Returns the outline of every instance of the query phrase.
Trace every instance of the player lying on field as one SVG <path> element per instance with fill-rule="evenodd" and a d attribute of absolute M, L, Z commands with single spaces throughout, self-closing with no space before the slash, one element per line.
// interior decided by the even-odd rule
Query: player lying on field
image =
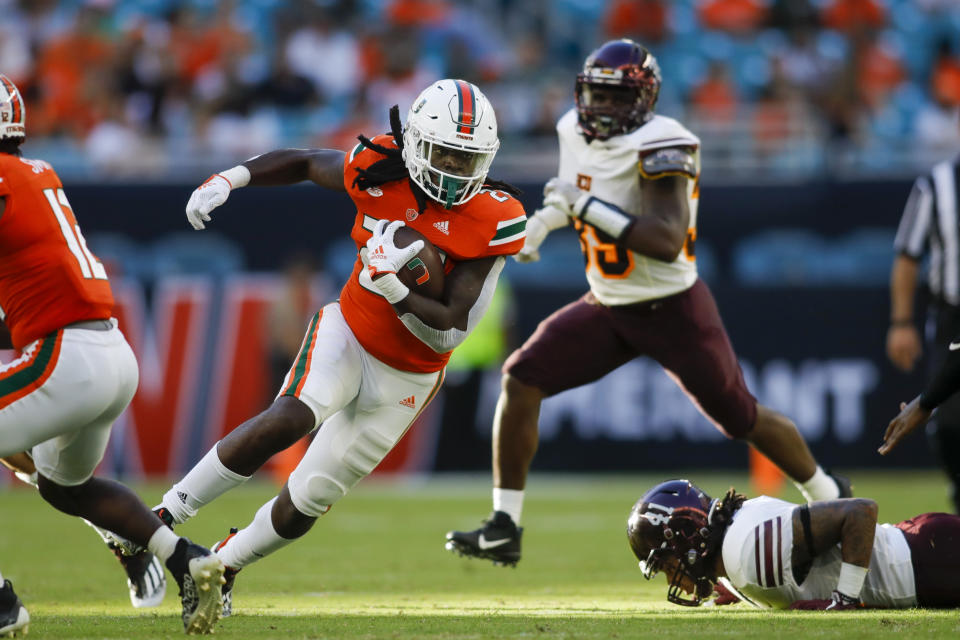
<path fill-rule="evenodd" d="M 925 513 L 896 524 L 877 524 L 877 504 L 862 498 L 841 499 L 798 505 L 765 496 L 751 499 L 730 489 L 722 499 L 713 499 L 687 480 L 673 480 L 653 486 L 633 507 L 626 525 L 629 543 L 647 580 L 662 571 L 668 579 L 668 601 L 696 607 L 717 590 L 717 604 L 729 604 L 738 598 L 760 608 L 841 610 L 859 608 L 959 607 L 960 599 L 960 516 L 942 513 Z"/>

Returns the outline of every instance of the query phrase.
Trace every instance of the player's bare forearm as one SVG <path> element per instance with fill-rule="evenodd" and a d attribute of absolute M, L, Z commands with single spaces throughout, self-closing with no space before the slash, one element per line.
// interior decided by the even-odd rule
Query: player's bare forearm
<path fill-rule="evenodd" d="M 251 173 L 250 184 L 256 186 L 288 185 L 307 180 L 332 190 L 344 191 L 343 176 L 344 152 L 330 149 L 281 149 L 262 154 L 243 163 Z"/>
<path fill-rule="evenodd" d="M 917 261 L 910 257 L 902 254 L 895 257 L 891 272 L 890 282 L 891 304 L 891 311 L 890 320 L 892 324 L 902 324 L 912 322 L 913 318 L 913 310 L 919 265 Z"/>
<path fill-rule="evenodd" d="M 658 179 L 642 181 L 641 194 L 643 215 L 638 216 L 622 241 L 626 248 L 637 253 L 667 262 L 673 262 L 683 248 L 689 224 L 690 214 L 686 191 L 687 185 L 687 178 L 683 176 L 669 176 Z"/>
<path fill-rule="evenodd" d="M 430 299 L 413 291 L 405 298 L 394 305 L 399 314 L 410 313 L 415 315 L 425 324 L 431 328 L 443 331 L 454 328 L 466 331 L 468 324 L 469 314 L 479 298 L 488 274 L 497 262 L 498 257 L 490 257 L 458 263 L 446 278 L 444 297 L 440 300 Z"/>
<path fill-rule="evenodd" d="M 874 501 L 863 498 L 850 498 L 828 501 L 816 502 L 809 505 L 811 543 L 816 556 L 840 543 L 842 560 L 847 563 L 862 567 L 869 566 L 875 534 L 878 510 L 877 505 Z M 793 559 L 798 566 L 812 562 L 808 549 L 808 543 L 800 514 L 800 508 L 796 508 L 793 515 L 793 530 L 794 540 Z"/>

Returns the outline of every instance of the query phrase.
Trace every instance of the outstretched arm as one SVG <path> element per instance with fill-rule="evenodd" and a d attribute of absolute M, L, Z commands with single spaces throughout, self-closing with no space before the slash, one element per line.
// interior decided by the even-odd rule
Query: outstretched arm
<path fill-rule="evenodd" d="M 308 180 L 332 190 L 344 191 L 343 176 L 344 151 L 325 149 L 284 149 L 270 152 L 250 159 L 239 165 L 211 176 L 193 192 L 186 206 L 186 214 L 189 222 L 197 230 L 205 228 L 205 222 L 210 222 L 210 211 L 226 202 L 231 191 L 249 184 L 260 186 L 286 185 Z"/>
<path fill-rule="evenodd" d="M 308 180 L 328 189 L 344 191 L 343 176 L 344 152 L 330 149 L 283 149 L 266 153 L 246 161 L 241 165 L 250 172 L 249 185 L 264 186 L 287 185 Z"/>
<path fill-rule="evenodd" d="M 888 453 L 894 448 L 909 434 L 927 422 L 936 408 L 950 397 L 960 390 L 960 336 L 949 345 L 945 360 L 921 394 L 908 403 L 901 403 L 900 412 L 889 424 L 884 434 L 884 441 L 878 452 L 884 455 Z"/>
<path fill-rule="evenodd" d="M 877 521 L 878 507 L 874 501 L 862 497 L 818 502 L 795 508 L 793 515 L 793 541 L 792 560 L 796 579 L 800 582 L 809 570 L 815 557 L 840 544 L 842 563 L 834 599 L 836 608 L 857 603 L 870 563 Z M 799 606 L 795 608 L 824 608 L 828 607 Z"/>

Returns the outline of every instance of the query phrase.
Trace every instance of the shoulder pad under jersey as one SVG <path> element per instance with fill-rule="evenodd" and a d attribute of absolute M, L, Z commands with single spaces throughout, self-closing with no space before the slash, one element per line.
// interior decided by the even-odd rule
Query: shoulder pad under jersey
<path fill-rule="evenodd" d="M 672 175 L 681 175 L 693 179 L 697 178 L 698 170 L 696 156 L 696 147 L 690 146 L 674 147 L 659 148 L 647 151 L 641 151 L 638 166 L 640 174 L 647 179 L 655 179 Z"/>
<path fill-rule="evenodd" d="M 652 119 L 636 130 L 624 136 L 633 147 L 640 151 L 646 151 L 660 148 L 675 147 L 699 147 L 700 139 L 675 119 L 659 115 L 655 115 Z"/>

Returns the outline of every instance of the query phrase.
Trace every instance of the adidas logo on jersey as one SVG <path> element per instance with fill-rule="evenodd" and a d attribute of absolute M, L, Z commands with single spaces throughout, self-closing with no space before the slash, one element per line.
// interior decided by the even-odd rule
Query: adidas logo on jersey
<path fill-rule="evenodd" d="M 404 399 L 400 400 L 399 405 L 410 408 L 415 408 L 416 404 L 415 403 L 415 396 L 412 395 Z"/>
<path fill-rule="evenodd" d="M 448 219 L 443 221 L 440 221 L 433 224 L 433 226 L 445 235 L 449 235 L 449 223 Z"/>

